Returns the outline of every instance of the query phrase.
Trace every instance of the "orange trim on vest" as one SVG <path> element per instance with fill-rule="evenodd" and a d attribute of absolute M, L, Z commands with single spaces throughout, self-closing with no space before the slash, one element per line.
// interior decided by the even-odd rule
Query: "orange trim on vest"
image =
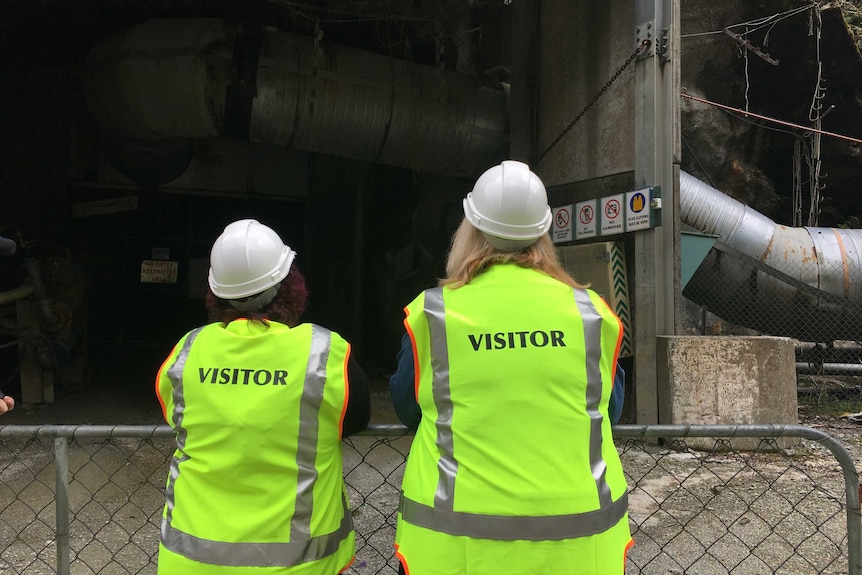
<path fill-rule="evenodd" d="M 399 550 L 399 546 L 396 542 L 394 545 L 395 551 L 395 557 L 398 559 L 402 566 L 406 575 L 410 575 L 410 572 L 406 560 L 400 552 Z"/>
<path fill-rule="evenodd" d="M 635 543 L 633 539 L 630 539 L 629 543 L 626 546 L 624 550 L 623 565 L 623 573 L 625 573 L 626 562 L 627 560 L 627 555 L 629 550 L 634 544 Z"/>
<path fill-rule="evenodd" d="M 356 558 L 355 554 L 354 554 L 346 565 L 337 572 L 340 574 L 346 571 L 354 562 Z"/>
<path fill-rule="evenodd" d="M 175 351 L 176 353 L 179 343 L 177 343 L 162 364 L 157 373 L 155 380 L 155 393 L 161 408 L 163 419 L 169 424 L 173 423 L 168 420 L 166 406 L 160 392 L 160 382 L 162 374 L 166 369 L 169 361 L 176 360 Z"/>
<path fill-rule="evenodd" d="M 348 365 L 351 349 L 351 345 L 347 342 L 347 350 L 344 361 L 343 370 L 343 376 L 345 384 L 344 389 L 344 400 L 338 426 L 339 432 L 339 436 L 343 438 L 343 423 L 346 413 L 350 392 L 349 390 L 350 384 L 348 376 Z"/>
<path fill-rule="evenodd" d="M 408 320 L 410 314 L 409 309 L 405 307 L 404 309 L 405 315 L 403 322 L 411 342 L 414 365 L 414 393 L 417 403 L 419 399 L 419 388 L 420 376 L 418 352 L 415 336 L 409 323 Z"/>
<path fill-rule="evenodd" d="M 613 316 L 616 320 L 619 326 L 619 333 L 618 338 L 615 349 L 614 356 L 614 360 L 613 365 L 616 366 L 619 359 L 619 355 L 621 348 L 622 341 L 624 336 L 624 327 L 621 320 L 612 310 L 610 310 L 613 314 Z"/>

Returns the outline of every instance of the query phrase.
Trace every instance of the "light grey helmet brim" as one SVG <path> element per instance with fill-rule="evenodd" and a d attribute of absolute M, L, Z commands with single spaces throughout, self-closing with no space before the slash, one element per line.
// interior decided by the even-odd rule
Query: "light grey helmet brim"
<path fill-rule="evenodd" d="M 499 250 L 506 252 L 514 252 L 519 251 L 535 243 L 540 238 L 524 239 L 507 239 L 494 236 L 486 232 L 482 232 L 483 236 L 490 245 Z"/>
<path fill-rule="evenodd" d="M 249 297 L 237 300 L 226 300 L 235 308 L 241 311 L 248 312 L 258 311 L 270 303 L 275 297 L 281 284 L 277 284 L 259 293 Z"/>

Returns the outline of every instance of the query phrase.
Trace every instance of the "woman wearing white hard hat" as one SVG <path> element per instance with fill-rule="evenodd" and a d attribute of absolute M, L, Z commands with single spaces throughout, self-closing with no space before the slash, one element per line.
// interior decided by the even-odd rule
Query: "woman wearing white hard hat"
<path fill-rule="evenodd" d="M 426 290 L 405 307 L 406 344 L 399 355 L 398 370 L 389 381 L 399 419 L 417 430 L 404 472 L 395 546 L 402 572 L 411 575 L 469 574 L 474 575 L 573 574 L 622 575 L 631 538 L 627 513 L 627 485 L 610 430 L 620 407 L 610 407 L 623 325 L 599 295 L 578 283 L 561 267 L 548 234 L 552 218 L 543 182 L 523 162 L 505 161 L 483 173 L 463 202 L 465 217 L 453 237 L 444 278 L 436 288 Z"/>
<path fill-rule="evenodd" d="M 162 574 L 336 575 L 348 567 L 355 554 L 355 536 L 342 471 L 342 438 L 366 428 L 370 415 L 368 383 L 364 372 L 352 358 L 350 345 L 338 334 L 315 324 L 299 323 L 308 297 L 304 280 L 295 263 L 296 253 L 269 227 L 248 218 L 229 224 L 212 246 L 206 305 L 211 323 L 191 331 L 179 341 L 157 374 L 156 390 L 165 418 L 176 433 L 177 448 L 170 466 L 160 537 L 158 572 Z"/>

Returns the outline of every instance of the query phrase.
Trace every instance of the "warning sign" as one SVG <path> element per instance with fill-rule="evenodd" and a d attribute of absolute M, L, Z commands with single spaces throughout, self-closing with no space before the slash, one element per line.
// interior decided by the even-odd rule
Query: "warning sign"
<path fill-rule="evenodd" d="M 568 242 L 572 240 L 572 230 L 571 223 L 572 205 L 557 207 L 552 209 L 552 239 L 554 243 Z"/>
<path fill-rule="evenodd" d="M 651 221 L 650 199 L 650 188 L 644 188 L 644 189 L 626 193 L 626 231 L 634 231 L 638 230 L 649 229 Z"/>
<path fill-rule="evenodd" d="M 178 261 L 154 260 L 142 260 L 141 267 L 141 283 L 176 284 L 178 275 Z"/>
<path fill-rule="evenodd" d="M 576 230 L 576 239 L 594 238 L 597 234 L 596 200 L 587 200 L 589 201 L 580 202 L 575 205 L 575 211 L 577 215 Z"/>
<path fill-rule="evenodd" d="M 620 233 L 624 232 L 624 211 L 623 207 L 624 197 L 624 193 L 607 197 L 601 199 L 601 235 L 608 235 Z"/>

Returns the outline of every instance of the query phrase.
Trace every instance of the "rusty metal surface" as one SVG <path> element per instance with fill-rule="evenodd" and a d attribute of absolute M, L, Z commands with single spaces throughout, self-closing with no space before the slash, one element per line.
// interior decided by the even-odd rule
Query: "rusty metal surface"
<path fill-rule="evenodd" d="M 794 228 L 781 225 L 686 173 L 681 171 L 680 202 L 682 221 L 704 232 L 717 235 L 716 246 L 705 258 L 685 289 L 684 295 L 728 321 L 773 335 L 783 335 L 807 341 L 858 340 L 862 337 L 862 230 L 808 227 Z"/>

